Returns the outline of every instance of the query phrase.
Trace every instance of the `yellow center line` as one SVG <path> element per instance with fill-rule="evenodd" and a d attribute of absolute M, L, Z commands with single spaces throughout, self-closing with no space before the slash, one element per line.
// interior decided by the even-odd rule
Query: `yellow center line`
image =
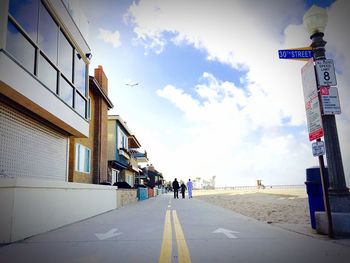
<path fill-rule="evenodd" d="M 161 263 L 171 263 L 172 249 L 172 234 L 171 219 L 170 210 L 168 210 L 166 211 L 164 227 L 163 238 L 160 256 L 158 262 Z"/>
<path fill-rule="evenodd" d="M 184 234 L 182 230 L 181 225 L 176 212 L 177 211 L 173 210 L 173 218 L 175 231 L 177 244 L 178 254 L 178 262 L 181 263 L 191 263 L 191 260 L 189 251 L 185 238 Z"/>

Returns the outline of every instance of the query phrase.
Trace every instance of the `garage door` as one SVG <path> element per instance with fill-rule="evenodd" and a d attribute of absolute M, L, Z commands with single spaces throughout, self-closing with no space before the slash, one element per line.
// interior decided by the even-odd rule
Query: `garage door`
<path fill-rule="evenodd" d="M 36 178 L 54 180 L 66 181 L 67 176 L 67 150 L 68 138 L 56 131 L 14 109 L 0 101 L 0 176 L 5 177 L 17 177 Z"/>

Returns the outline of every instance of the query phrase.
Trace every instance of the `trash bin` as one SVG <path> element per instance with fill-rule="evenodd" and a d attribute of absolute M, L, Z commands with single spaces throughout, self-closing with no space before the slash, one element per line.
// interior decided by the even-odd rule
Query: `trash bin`
<path fill-rule="evenodd" d="M 321 180 L 320 168 L 318 167 L 312 167 L 306 169 L 306 183 L 305 181 L 308 196 L 309 210 L 310 214 L 311 228 L 316 229 L 315 211 L 325 211 L 324 203 L 323 198 L 323 192 Z M 325 168 L 325 181 L 327 189 L 328 189 L 329 185 L 328 174 L 328 168 Z"/>
<path fill-rule="evenodd" d="M 148 199 L 148 191 L 146 187 L 139 187 L 137 190 L 138 200 L 140 201 Z"/>

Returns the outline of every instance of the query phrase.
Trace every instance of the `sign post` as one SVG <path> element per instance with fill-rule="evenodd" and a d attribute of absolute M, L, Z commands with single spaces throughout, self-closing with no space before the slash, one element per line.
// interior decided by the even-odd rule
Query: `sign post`
<path fill-rule="evenodd" d="M 322 114 L 324 115 L 328 115 L 341 114 L 340 102 L 339 100 L 338 91 L 336 87 L 320 87 L 319 90 L 320 90 L 320 94 L 322 105 Z"/>
<path fill-rule="evenodd" d="M 334 66 L 333 60 L 331 59 L 325 59 L 323 60 L 317 60 L 316 63 L 316 69 L 318 84 L 320 86 L 336 86 L 337 84 Z"/>
<path fill-rule="evenodd" d="M 309 140 L 312 141 L 322 137 L 324 133 L 323 131 L 322 124 L 320 107 L 317 88 L 316 81 L 313 59 L 311 58 L 305 66 L 301 69 L 302 75 L 302 80 L 304 96 L 305 106 L 307 118 L 307 123 L 309 135 Z"/>
<path fill-rule="evenodd" d="M 321 138 L 324 134 L 322 123 L 320 106 L 319 99 L 318 89 L 316 78 L 316 74 L 318 74 L 318 80 L 321 81 L 322 73 L 315 73 L 314 61 L 312 57 L 305 66 L 301 69 L 302 75 L 302 81 L 304 94 L 305 106 L 307 115 L 307 119 L 309 134 L 309 140 L 311 141 L 316 140 L 316 142 L 312 144 L 313 155 L 318 156 L 320 169 L 322 186 L 323 190 L 323 197 L 329 225 L 329 235 L 332 239 L 333 235 L 333 230 L 330 206 L 329 201 L 328 190 L 326 186 L 325 174 L 325 167 L 323 155 L 325 154 L 325 147 L 324 142 L 321 141 Z M 325 73 L 330 71 L 323 71 L 323 76 L 329 80 L 325 81 L 330 81 L 332 77 L 328 78 L 329 74 Z M 324 89 L 324 93 L 328 93 L 328 88 L 326 92 Z"/>

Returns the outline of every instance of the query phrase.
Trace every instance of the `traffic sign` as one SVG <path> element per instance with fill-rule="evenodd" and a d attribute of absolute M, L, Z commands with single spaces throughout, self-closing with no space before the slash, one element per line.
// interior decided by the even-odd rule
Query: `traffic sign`
<path fill-rule="evenodd" d="M 326 59 L 324 60 L 317 60 L 316 63 L 316 69 L 318 84 L 320 86 L 336 86 L 337 84 L 335 73 L 334 64 L 332 59 Z"/>
<path fill-rule="evenodd" d="M 302 48 L 295 48 L 291 49 L 281 50 L 278 51 L 280 60 L 281 59 L 285 59 L 300 60 L 308 61 L 307 60 L 313 57 L 313 52 L 311 47 L 304 47 Z"/>
<path fill-rule="evenodd" d="M 317 141 L 313 143 L 312 144 L 312 148 L 313 156 L 321 156 L 325 154 L 325 145 L 323 141 Z"/>
<path fill-rule="evenodd" d="M 307 118 L 307 123 L 309 135 L 309 140 L 312 141 L 322 137 L 324 134 L 321 117 L 320 107 L 317 90 L 317 86 L 314 66 L 313 59 L 310 59 L 308 63 L 301 69 L 302 77 L 302 81 L 304 97 L 305 107 Z"/>
<path fill-rule="evenodd" d="M 322 104 L 322 113 L 325 115 L 341 114 L 340 102 L 339 100 L 338 91 L 336 87 L 320 87 L 320 92 Z"/>

